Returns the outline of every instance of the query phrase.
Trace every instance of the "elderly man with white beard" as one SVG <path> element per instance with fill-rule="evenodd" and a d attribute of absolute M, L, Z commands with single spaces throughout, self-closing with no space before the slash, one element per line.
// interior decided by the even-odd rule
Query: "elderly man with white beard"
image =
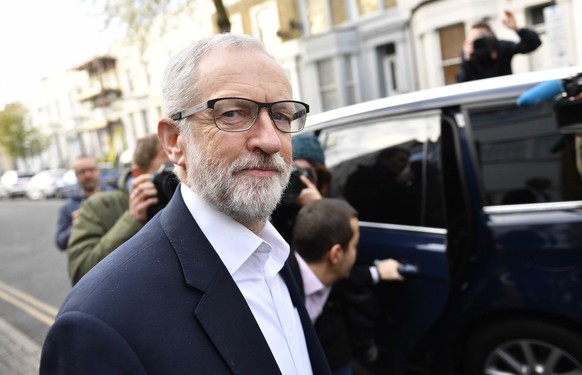
<path fill-rule="evenodd" d="M 282 67 L 269 55 L 260 42 L 248 36 L 223 34 L 206 38 L 170 58 L 162 83 L 164 116 L 158 123 L 158 136 L 169 158 L 175 165 L 181 183 L 170 203 L 139 232 L 96 266 L 75 286 L 63 304 L 43 346 L 40 374 L 329 374 L 330 370 L 286 262 L 290 248 L 268 221 L 288 181 L 292 161 L 291 134 L 302 130 L 309 108 L 307 104 L 293 100 L 290 83 Z"/>

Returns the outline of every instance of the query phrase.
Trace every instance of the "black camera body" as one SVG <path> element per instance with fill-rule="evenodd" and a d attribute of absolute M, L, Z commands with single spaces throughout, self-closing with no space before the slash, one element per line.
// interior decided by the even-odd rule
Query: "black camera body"
<path fill-rule="evenodd" d="M 296 204 L 297 197 L 298 197 L 302 189 L 306 188 L 306 185 L 301 181 L 300 176 L 303 175 L 312 180 L 311 174 L 308 169 L 298 167 L 294 165 L 291 173 L 288 185 L 284 192 L 281 200 L 281 204 L 285 205 L 289 205 Z"/>
<path fill-rule="evenodd" d="M 562 80 L 563 91 L 560 99 L 555 103 L 554 108 L 558 127 L 561 133 L 575 133 L 582 132 L 582 98 L 574 99 L 582 93 L 582 73 L 578 73 L 578 74 Z"/>
<path fill-rule="evenodd" d="M 168 204 L 180 182 L 177 177 L 173 172 L 174 168 L 174 164 L 163 164 L 157 172 L 152 176 L 152 181 L 156 188 L 157 192 L 158 204 L 148 207 L 148 220 L 150 219 Z"/>
<path fill-rule="evenodd" d="M 474 51 L 472 55 L 472 59 L 475 60 L 480 61 L 484 60 L 491 59 L 491 54 L 496 48 L 497 41 L 495 37 L 483 35 L 479 37 L 473 41 L 473 49 Z"/>
<path fill-rule="evenodd" d="M 562 80 L 563 90 L 563 96 L 567 98 L 572 98 L 582 93 L 582 73 L 578 73 L 578 74 Z"/>

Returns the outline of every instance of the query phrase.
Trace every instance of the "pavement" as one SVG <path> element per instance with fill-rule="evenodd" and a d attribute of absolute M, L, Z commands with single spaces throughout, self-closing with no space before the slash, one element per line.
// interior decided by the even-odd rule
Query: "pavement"
<path fill-rule="evenodd" d="M 13 375 L 37 375 L 39 372 L 39 364 L 41 349 L 39 345 L 23 333 L 0 317 L 0 374 Z"/>

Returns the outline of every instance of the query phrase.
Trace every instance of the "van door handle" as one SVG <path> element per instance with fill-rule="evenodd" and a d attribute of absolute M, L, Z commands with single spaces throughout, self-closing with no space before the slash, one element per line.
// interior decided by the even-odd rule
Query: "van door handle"
<path fill-rule="evenodd" d="M 397 272 L 402 276 L 408 276 L 415 275 L 419 273 L 419 267 L 415 265 L 408 263 L 401 263 L 398 267 Z"/>

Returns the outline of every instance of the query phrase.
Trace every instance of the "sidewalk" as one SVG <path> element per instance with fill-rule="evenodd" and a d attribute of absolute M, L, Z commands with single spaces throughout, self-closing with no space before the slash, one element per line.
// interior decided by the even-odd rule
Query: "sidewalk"
<path fill-rule="evenodd" d="M 19 375 L 34 375 L 38 374 L 38 367 L 41 349 L 40 346 L 17 329 L 0 317 L 0 374 Z"/>

